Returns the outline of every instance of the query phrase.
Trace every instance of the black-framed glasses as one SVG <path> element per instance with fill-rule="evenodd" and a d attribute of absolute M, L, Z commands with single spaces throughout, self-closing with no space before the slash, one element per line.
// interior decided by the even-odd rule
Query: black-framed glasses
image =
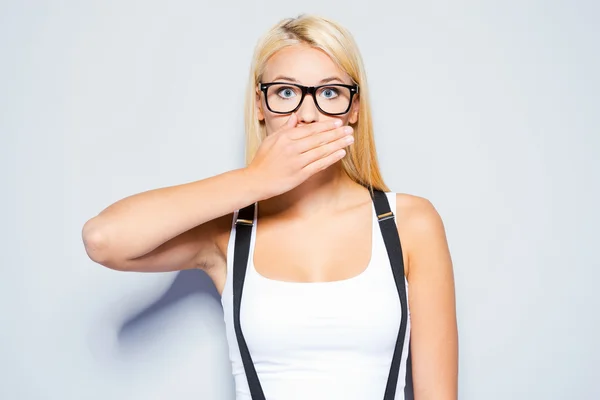
<path fill-rule="evenodd" d="M 298 110 L 307 94 L 312 95 L 314 102 L 319 111 L 328 115 L 341 115 L 346 113 L 350 110 L 353 97 L 358 93 L 359 85 L 333 84 L 329 84 L 309 87 L 297 84 L 284 82 L 272 82 L 270 83 L 259 83 L 260 90 L 264 93 L 266 106 L 271 112 L 279 114 L 289 114 Z"/>

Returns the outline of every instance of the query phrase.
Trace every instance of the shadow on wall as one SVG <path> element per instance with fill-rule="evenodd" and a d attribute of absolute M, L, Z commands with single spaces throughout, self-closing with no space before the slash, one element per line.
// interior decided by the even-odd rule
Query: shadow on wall
<path fill-rule="evenodd" d="M 144 330 L 148 325 L 154 325 L 157 319 L 160 319 L 160 315 L 175 307 L 177 304 L 191 296 L 202 295 L 205 302 L 209 297 L 211 304 L 213 300 L 220 306 L 220 297 L 212 281 L 205 272 L 198 270 L 185 270 L 179 272 L 169 288 L 165 292 L 161 297 L 124 321 L 118 331 L 117 338 L 120 347 L 127 347 L 130 341 L 137 341 L 139 337 L 139 332 Z"/>

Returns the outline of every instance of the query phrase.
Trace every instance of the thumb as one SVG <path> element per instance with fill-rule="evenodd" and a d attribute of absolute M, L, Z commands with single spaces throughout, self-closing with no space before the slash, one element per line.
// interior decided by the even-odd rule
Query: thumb
<path fill-rule="evenodd" d="M 292 113 L 290 116 L 290 117 L 286 122 L 285 126 L 288 128 L 292 128 L 296 126 L 297 124 L 297 118 L 296 113 Z"/>

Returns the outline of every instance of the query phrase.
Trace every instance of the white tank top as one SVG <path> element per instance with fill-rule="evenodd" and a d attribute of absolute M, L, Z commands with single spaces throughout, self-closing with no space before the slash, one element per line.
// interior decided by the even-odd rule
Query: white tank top
<path fill-rule="evenodd" d="M 372 258 L 363 273 L 345 280 L 313 283 L 287 282 L 266 278 L 258 273 L 253 263 L 257 221 L 256 207 L 247 269 L 240 311 L 240 324 L 264 393 L 267 400 L 330 400 L 334 399 L 355 400 L 374 400 L 383 399 L 401 319 L 401 307 L 389 260 L 374 208 L 372 228 Z M 236 211 L 228 246 L 226 283 L 222 295 L 226 332 L 236 389 L 236 400 L 251 400 L 249 389 L 234 329 L 232 275 L 237 212 Z M 404 400 L 410 328 L 410 318 L 408 318 L 395 400 Z M 386 193 L 392 210 L 396 211 L 396 197 L 394 193 Z"/>

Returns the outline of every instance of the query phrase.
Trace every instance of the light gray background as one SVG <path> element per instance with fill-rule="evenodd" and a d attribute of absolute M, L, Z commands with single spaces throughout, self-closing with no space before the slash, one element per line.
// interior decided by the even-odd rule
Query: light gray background
<path fill-rule="evenodd" d="M 600 319 L 598 242 L 600 161 L 598 1 L 347 1 L 329 5 L 323 1 L 204 2 L 200 1 L 68 1 L 38 2 L 13 0 L 0 4 L 0 214 L 1 264 L 0 399 L 233 399 L 220 305 L 213 287 L 202 273 L 130 274 L 108 270 L 87 260 L 80 238 L 82 224 L 116 199 L 144 190 L 203 178 L 243 165 L 242 103 L 251 54 L 258 36 L 281 18 L 311 11 L 335 18 L 351 30 L 361 48 L 371 84 L 378 151 L 385 178 L 393 190 L 430 198 L 444 219 L 455 266 L 460 337 L 460 398 L 467 400 L 526 399 L 599 399 Z"/>

